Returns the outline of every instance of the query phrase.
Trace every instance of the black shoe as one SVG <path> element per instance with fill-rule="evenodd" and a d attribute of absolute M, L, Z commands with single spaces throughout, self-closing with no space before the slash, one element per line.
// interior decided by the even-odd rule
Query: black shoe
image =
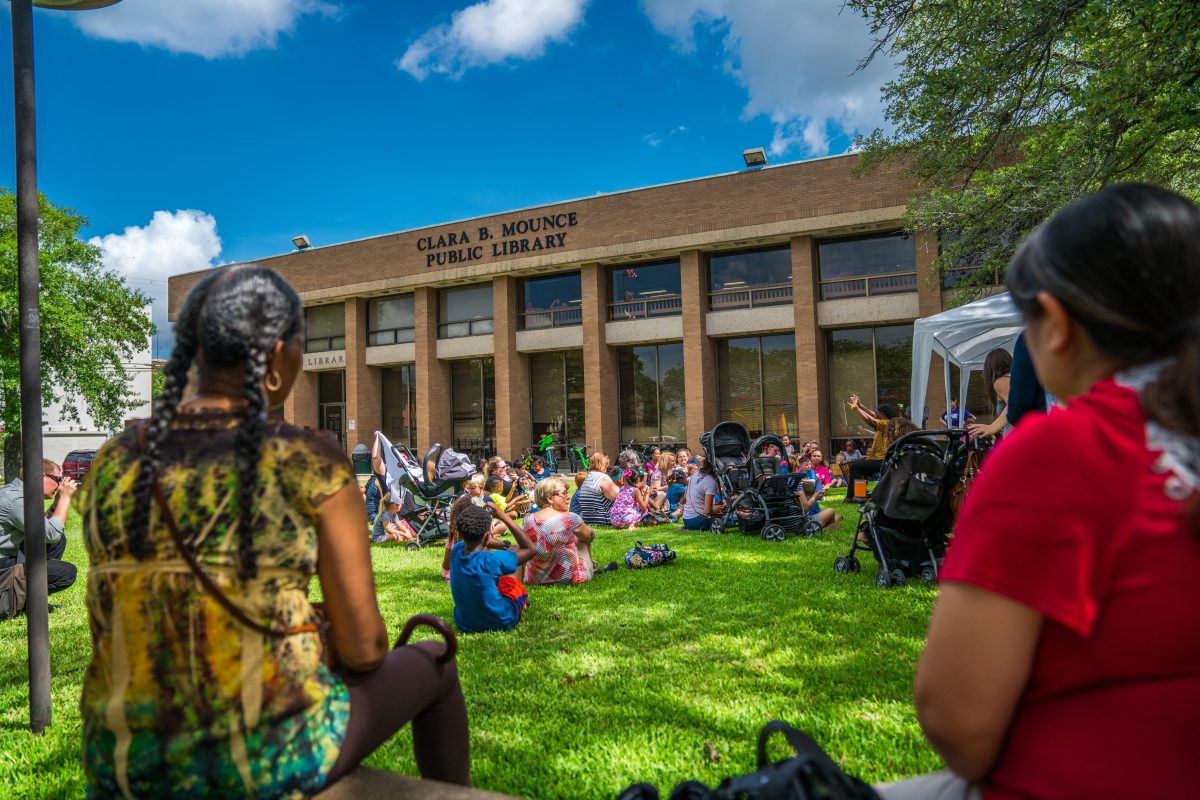
<path fill-rule="evenodd" d="M 607 572 L 616 571 L 618 568 L 618 564 L 615 560 L 602 567 L 594 569 L 593 575 Z"/>

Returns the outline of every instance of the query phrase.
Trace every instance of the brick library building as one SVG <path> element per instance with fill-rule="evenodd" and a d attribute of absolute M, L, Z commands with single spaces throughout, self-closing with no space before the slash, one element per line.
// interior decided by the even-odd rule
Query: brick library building
<path fill-rule="evenodd" d="M 656 442 L 698 450 L 699 435 L 721 420 L 739 420 L 754 434 L 775 432 L 837 449 L 845 439 L 871 436 L 845 404 L 856 393 L 865 404 L 904 403 L 910 391 L 912 320 L 942 311 L 944 282 L 932 266 L 938 244 L 933 235 L 906 235 L 899 229 L 912 184 L 896 170 L 854 177 L 855 155 L 774 166 L 604 195 L 291 252 L 256 261 L 283 275 L 304 299 L 306 318 L 304 366 L 283 413 L 291 424 L 332 432 L 348 450 L 371 442 L 376 429 L 420 453 L 436 442 L 474 455 L 515 458 L 550 431 L 559 445 L 581 445 L 614 453 L 624 442 Z M 172 319 L 199 273 L 170 278 L 169 300 Z M 924 410 L 935 421 L 944 408 Z"/>

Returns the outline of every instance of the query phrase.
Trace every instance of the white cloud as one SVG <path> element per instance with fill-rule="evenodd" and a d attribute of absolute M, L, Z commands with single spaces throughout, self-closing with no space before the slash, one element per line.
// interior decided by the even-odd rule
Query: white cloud
<path fill-rule="evenodd" d="M 657 30 L 673 38 L 687 53 L 696 50 L 695 30 L 703 27 L 721 35 L 725 69 L 749 92 L 744 114 L 749 118 L 765 114 L 776 126 L 768 151 L 777 157 L 794 148 L 811 155 L 828 154 L 830 131 L 847 134 L 866 133 L 885 124 L 878 88 L 893 76 L 893 66 L 882 56 L 863 72 L 854 72 L 860 58 L 868 52 L 872 43 L 866 21 L 842 6 L 842 0 L 642 0 L 644 11 Z"/>
<path fill-rule="evenodd" d="M 530 59 L 542 56 L 549 41 L 562 41 L 581 23 L 588 0 L 484 0 L 454 13 L 449 24 L 435 26 L 416 39 L 396 62 L 396 66 L 418 80 L 423 80 L 431 74 L 460 75 L 468 68 L 498 63 L 511 58 Z"/>
<path fill-rule="evenodd" d="M 126 277 L 131 287 L 142 291 L 153 299 L 153 320 L 158 329 L 154 350 L 155 357 L 167 357 L 173 345 L 173 334 L 167 318 L 167 276 L 212 267 L 223 249 L 214 217 L 199 210 L 181 210 L 170 212 L 161 210 L 156 212 L 145 227 L 129 226 L 120 234 L 115 233 L 91 238 L 89 243 L 99 248 L 104 266 Z"/>
<path fill-rule="evenodd" d="M 209 59 L 241 55 L 254 50 L 275 48 L 279 35 L 292 33 L 300 17 L 312 14 L 333 17 L 339 14 L 338 7 L 324 0 L 125 0 L 112 7 L 70 16 L 77 27 L 93 37 L 160 48 L 173 52 L 194 54 Z"/>
<path fill-rule="evenodd" d="M 643 136 L 642 140 L 652 147 L 657 147 L 665 141 L 673 136 L 686 132 L 687 128 L 683 125 L 679 125 L 674 128 L 664 135 L 660 135 L 656 132 L 652 132 Z"/>

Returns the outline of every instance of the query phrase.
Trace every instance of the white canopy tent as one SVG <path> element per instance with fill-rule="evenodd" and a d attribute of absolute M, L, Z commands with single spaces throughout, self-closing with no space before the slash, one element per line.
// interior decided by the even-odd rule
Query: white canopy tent
<path fill-rule="evenodd" d="M 960 369 L 959 405 L 964 408 L 970 372 L 981 369 L 988 353 L 999 347 L 1012 352 L 1017 338 L 1023 329 L 1023 320 L 1008 292 L 988 297 L 914 322 L 911 398 L 914 420 L 919 412 L 923 416 L 933 353 L 941 354 L 944 364 L 944 379 L 947 410 L 952 396 L 951 389 L 951 364 Z"/>

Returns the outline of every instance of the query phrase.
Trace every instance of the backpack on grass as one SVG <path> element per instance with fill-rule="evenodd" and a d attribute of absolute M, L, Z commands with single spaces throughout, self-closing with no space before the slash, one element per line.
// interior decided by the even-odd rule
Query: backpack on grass
<path fill-rule="evenodd" d="M 678 555 L 665 544 L 645 545 L 639 541 L 625 555 L 625 564 L 628 569 L 641 569 L 659 566 L 674 560 Z"/>
<path fill-rule="evenodd" d="M 880 800 L 871 787 L 856 777 L 847 775 L 809 736 L 782 722 L 772 721 L 763 728 L 758 739 L 758 769 L 750 774 L 727 778 L 713 789 L 695 780 L 682 783 L 671 792 L 668 800 Z M 766 746 L 771 734 L 779 731 L 795 751 L 794 755 L 775 762 L 768 762 Z M 661 800 L 658 791 L 650 784 L 634 784 L 619 795 L 617 800 Z"/>
<path fill-rule="evenodd" d="M 16 617 L 24 610 L 26 601 L 26 585 L 25 564 L 18 563 L 0 571 L 0 619 L 10 619 Z"/>

